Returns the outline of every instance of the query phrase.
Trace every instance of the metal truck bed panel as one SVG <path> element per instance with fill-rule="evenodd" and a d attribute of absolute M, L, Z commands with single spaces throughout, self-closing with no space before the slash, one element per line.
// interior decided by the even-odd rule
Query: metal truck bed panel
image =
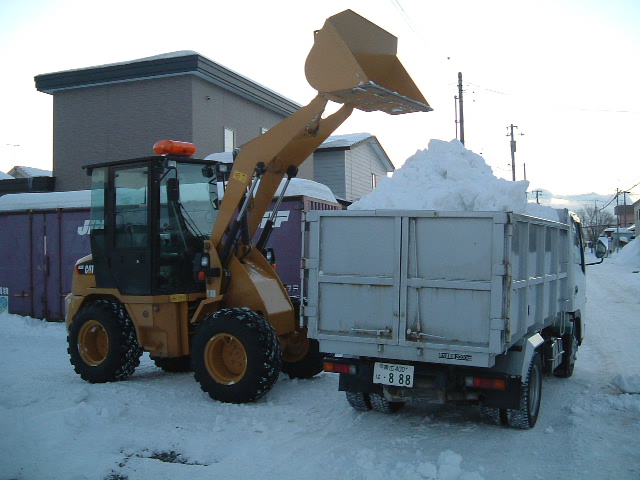
<path fill-rule="evenodd" d="M 304 312 L 311 336 L 320 341 L 322 351 L 331 353 L 490 367 L 496 355 L 502 353 L 534 326 L 548 325 L 556 321 L 563 306 L 567 271 L 567 225 L 505 212 L 363 211 L 350 212 L 310 212 L 305 216 L 309 235 L 305 264 L 307 287 L 307 303 Z"/>

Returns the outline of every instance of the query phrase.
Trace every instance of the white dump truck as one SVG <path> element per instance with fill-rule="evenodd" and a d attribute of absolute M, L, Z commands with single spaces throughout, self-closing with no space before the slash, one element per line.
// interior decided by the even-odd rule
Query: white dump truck
<path fill-rule="evenodd" d="M 584 333 L 585 281 L 584 249 L 579 217 L 566 210 L 558 210 L 559 222 L 506 212 L 375 211 L 322 211 L 308 212 L 305 219 L 306 254 L 302 264 L 308 294 L 301 318 L 308 325 L 310 337 L 319 340 L 321 351 L 327 353 L 325 371 L 340 373 L 339 386 L 354 409 L 393 412 L 412 399 L 480 405 L 484 421 L 520 428 L 534 427 L 540 408 L 543 372 L 570 378 Z"/>

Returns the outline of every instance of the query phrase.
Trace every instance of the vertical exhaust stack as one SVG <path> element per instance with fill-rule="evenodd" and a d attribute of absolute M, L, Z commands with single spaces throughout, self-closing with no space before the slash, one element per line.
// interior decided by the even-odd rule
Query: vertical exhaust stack
<path fill-rule="evenodd" d="M 327 19 L 322 29 L 315 32 L 314 44 L 306 60 L 305 71 L 308 82 L 322 95 L 331 100 L 365 111 L 383 111 L 389 114 L 398 114 L 433 110 L 427 102 L 397 57 L 397 38 L 349 9 Z"/>

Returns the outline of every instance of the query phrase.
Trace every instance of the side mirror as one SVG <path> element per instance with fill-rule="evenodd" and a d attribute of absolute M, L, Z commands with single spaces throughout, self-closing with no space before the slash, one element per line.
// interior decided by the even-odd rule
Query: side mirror
<path fill-rule="evenodd" d="M 596 256 L 599 260 L 599 262 L 591 263 L 586 264 L 586 266 L 595 265 L 603 263 L 605 256 L 606 258 L 608 248 L 603 242 L 599 241 L 598 241 L 596 245 L 596 249 L 595 254 Z"/>
<path fill-rule="evenodd" d="M 167 198 L 169 202 L 175 202 L 179 201 L 179 184 L 177 178 L 168 178 L 167 181 Z"/>

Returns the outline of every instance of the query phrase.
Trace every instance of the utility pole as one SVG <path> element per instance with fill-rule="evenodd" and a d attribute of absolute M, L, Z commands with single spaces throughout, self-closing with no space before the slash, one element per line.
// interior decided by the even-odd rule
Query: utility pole
<path fill-rule="evenodd" d="M 512 170 L 512 181 L 516 181 L 515 153 L 516 151 L 516 142 L 514 139 L 514 128 L 519 128 L 512 124 L 505 128 L 510 129 L 510 133 L 506 135 L 511 137 L 510 138 L 511 162 Z M 525 180 L 526 178 L 526 169 L 525 171 Z M 520 136 L 525 135 L 521 133 Z"/>
<path fill-rule="evenodd" d="M 462 73 L 460 71 L 458 74 L 458 105 L 459 113 L 460 135 L 460 141 L 463 145 L 465 144 L 464 127 L 463 103 Z"/>
<path fill-rule="evenodd" d="M 14 147 L 13 150 L 13 158 L 14 168 L 16 165 L 16 148 L 21 146 L 18 144 L 6 144 L 7 146 Z"/>
<path fill-rule="evenodd" d="M 617 236 L 616 241 L 616 253 L 619 249 L 620 229 L 620 220 L 619 199 L 619 193 L 620 193 L 618 189 L 616 189 L 616 205 L 617 223 L 616 232 Z"/>
<path fill-rule="evenodd" d="M 536 197 L 536 203 L 539 204 L 539 198 L 541 195 L 542 194 L 542 190 L 535 190 L 531 193 L 534 193 Z M 526 177 L 525 178 L 526 180 Z"/>

